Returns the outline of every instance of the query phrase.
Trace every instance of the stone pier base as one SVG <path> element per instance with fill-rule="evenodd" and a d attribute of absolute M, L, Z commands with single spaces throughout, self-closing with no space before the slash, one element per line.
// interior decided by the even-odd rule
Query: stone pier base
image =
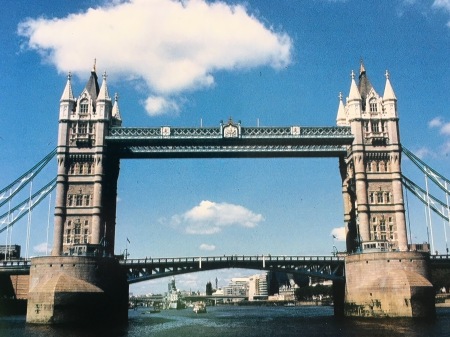
<path fill-rule="evenodd" d="M 416 252 L 376 252 L 351 255 L 346 257 L 345 266 L 346 278 L 344 312 L 345 316 L 370 317 L 412 317 L 427 318 L 435 316 L 435 307 L 433 286 L 430 281 L 429 259 L 427 254 Z"/>
<path fill-rule="evenodd" d="M 30 323 L 47 324 L 95 324 L 107 322 L 111 324 L 126 322 L 128 318 L 128 285 L 125 274 L 120 267 L 118 261 L 112 258 L 79 256 L 62 256 L 58 257 L 41 257 L 33 258 L 31 262 L 26 322 Z"/>

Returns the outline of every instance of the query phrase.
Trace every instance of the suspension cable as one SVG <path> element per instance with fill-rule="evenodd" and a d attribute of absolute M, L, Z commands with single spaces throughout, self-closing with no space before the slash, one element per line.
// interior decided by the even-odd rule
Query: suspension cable
<path fill-rule="evenodd" d="M 23 174 L 13 182 L 4 188 L 0 190 L 0 207 L 2 206 L 25 187 L 50 161 L 54 157 L 56 153 L 56 147 L 40 161 L 34 166 L 29 170 Z"/>

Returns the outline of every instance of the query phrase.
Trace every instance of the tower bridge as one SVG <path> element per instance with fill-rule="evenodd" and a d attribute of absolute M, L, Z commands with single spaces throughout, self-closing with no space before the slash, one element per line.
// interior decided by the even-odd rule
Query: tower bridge
<path fill-rule="evenodd" d="M 434 315 L 433 288 L 430 282 L 429 254 L 409 251 L 402 184 L 406 184 L 402 174 L 401 163 L 402 146 L 400 141 L 397 101 L 388 72 L 383 95 L 379 95 L 368 79 L 365 68 L 361 62 L 357 85 L 356 75 L 352 72 L 349 94 L 345 101 L 340 94 L 337 111 L 336 126 L 311 127 L 298 124 L 282 127 L 248 127 L 230 119 L 214 127 L 186 128 L 166 126 L 143 128 L 123 127 L 117 96 L 111 100 L 105 74 L 101 86 L 94 68 L 84 89 L 78 97 L 74 96 L 69 74 L 60 102 L 57 149 L 57 177 L 44 192 L 54 187 L 56 191 L 52 255 L 31 259 L 27 321 L 35 323 L 55 323 L 85 320 L 123 320 L 127 318 L 127 304 L 128 283 L 178 273 L 238 266 L 260 269 L 300 270 L 306 273 L 319 273 L 334 280 L 336 313 L 352 316 L 401 316 L 428 317 Z M 239 158 L 243 157 L 334 157 L 338 158 L 344 204 L 343 223 L 345 227 L 347 255 L 343 262 L 341 258 L 324 261 L 259 257 L 250 259 L 234 257 L 156 261 L 129 260 L 120 262 L 114 258 L 117 197 L 120 161 L 130 159 L 177 158 Z M 96 305 L 88 308 L 82 307 L 87 298 Z M 373 246 L 384 250 L 373 251 Z"/>

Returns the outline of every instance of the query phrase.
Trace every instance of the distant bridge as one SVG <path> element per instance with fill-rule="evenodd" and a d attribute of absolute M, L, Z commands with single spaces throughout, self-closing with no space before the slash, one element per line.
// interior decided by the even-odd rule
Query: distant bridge
<path fill-rule="evenodd" d="M 202 271 L 221 269 L 236 268 L 286 272 L 332 280 L 345 279 L 344 261 L 345 256 L 273 256 L 255 255 L 251 256 L 235 255 L 223 255 L 225 256 L 203 257 L 150 258 L 121 260 L 120 263 L 127 273 L 127 279 L 129 284 L 171 276 Z M 31 261 L 28 259 L 16 260 L 0 261 L 0 275 L 25 275 L 29 274 Z M 431 269 L 450 268 L 450 255 L 430 255 Z"/>

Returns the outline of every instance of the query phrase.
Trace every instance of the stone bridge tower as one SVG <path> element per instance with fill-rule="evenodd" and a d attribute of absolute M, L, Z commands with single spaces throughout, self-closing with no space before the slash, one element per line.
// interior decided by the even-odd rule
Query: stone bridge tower
<path fill-rule="evenodd" d="M 397 99 L 391 84 L 388 71 L 383 96 L 378 95 L 369 80 L 363 63 L 361 61 L 358 86 L 353 71 L 350 90 L 345 106 L 341 96 L 336 120 L 339 126 L 349 125 L 354 137 L 353 144 L 349 146 L 346 158 L 341 158 L 340 167 L 343 184 L 344 214 L 348 255 L 345 260 L 346 281 L 342 291 L 344 303 L 341 313 L 347 316 L 388 317 L 431 317 L 435 313 L 433 288 L 430 281 L 429 256 L 424 253 L 409 251 L 408 246 L 402 185 L 401 160 L 401 152 L 397 108 Z"/>
<path fill-rule="evenodd" d="M 53 256 L 80 254 L 102 254 L 113 255 L 114 247 L 117 182 L 119 170 L 119 159 L 108 153 L 105 140 L 110 126 L 121 126 L 121 119 L 116 96 L 114 104 L 109 95 L 105 73 L 101 87 L 99 87 L 96 71 L 94 66 L 87 84 L 78 99 L 74 98 L 72 90 L 70 74 L 60 101 L 59 124 L 57 155 L 58 168 L 54 232 Z"/>
<path fill-rule="evenodd" d="M 352 252 L 368 247 L 368 242 L 381 243 L 386 249 L 408 251 L 404 203 L 401 178 L 401 149 L 398 122 L 397 105 L 397 99 L 391 84 L 388 71 L 386 74 L 386 82 L 383 96 L 378 95 L 369 80 L 363 63 L 361 61 L 358 86 L 353 71 L 351 81 L 350 92 L 344 105 L 341 94 L 337 117 L 337 126 L 350 126 L 354 137 L 353 145 L 349 149 L 347 157 L 342 159 L 340 164 L 343 183 L 344 211 L 344 220 L 346 224 L 347 244 L 347 251 Z"/>
<path fill-rule="evenodd" d="M 57 181 L 55 206 L 54 239 L 52 255 L 33 258 L 31 262 L 29 289 L 27 308 L 27 323 L 58 324 L 72 323 L 95 324 L 107 322 L 126 322 L 128 311 L 128 285 L 125 272 L 114 257 L 114 247 L 117 182 L 119 170 L 119 158 L 108 152 L 105 139 L 111 126 L 121 126 L 121 120 L 116 98 L 114 104 L 109 95 L 105 74 L 99 87 L 95 66 L 87 83 L 78 99 L 74 99 L 70 74 L 60 101 L 57 159 Z"/>

